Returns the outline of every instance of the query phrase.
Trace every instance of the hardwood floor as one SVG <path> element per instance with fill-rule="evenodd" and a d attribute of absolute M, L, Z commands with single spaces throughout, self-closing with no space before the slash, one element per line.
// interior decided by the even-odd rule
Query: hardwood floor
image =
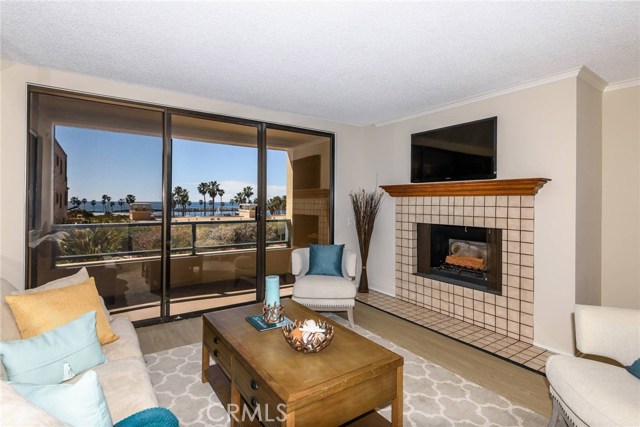
<path fill-rule="evenodd" d="M 354 312 L 356 324 L 430 361 L 454 372 L 469 380 L 508 398 L 514 403 L 530 409 L 547 417 L 551 415 L 551 402 L 548 392 L 548 383 L 545 377 L 461 343 L 361 303 L 357 303 Z M 164 324 L 138 328 L 137 331 L 143 353 L 147 354 L 202 341 L 202 318 L 193 318 Z"/>

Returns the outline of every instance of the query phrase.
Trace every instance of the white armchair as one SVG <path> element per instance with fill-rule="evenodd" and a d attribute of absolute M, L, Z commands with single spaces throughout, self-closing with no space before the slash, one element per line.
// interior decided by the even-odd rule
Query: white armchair
<path fill-rule="evenodd" d="M 550 386 L 550 391 L 553 401 L 553 412 L 549 426 L 558 426 L 561 418 L 570 426 L 610 427 L 615 426 L 640 426 L 640 380 L 621 367 L 601 362 L 572 356 L 554 355 L 547 360 L 546 373 Z M 640 357 L 640 310 L 635 310 L 596 306 L 576 305 L 575 312 L 576 346 L 581 353 L 602 356 L 613 359 L 625 366 L 629 366 Z"/>
<path fill-rule="evenodd" d="M 292 272 L 296 278 L 293 288 L 292 300 L 318 311 L 347 311 L 350 325 L 354 328 L 353 311 L 355 304 L 356 287 L 355 283 L 357 255 L 352 251 L 344 248 L 342 262 L 342 269 L 343 277 L 319 275 L 307 275 L 309 268 L 309 248 L 301 248 L 293 250 L 291 258 Z"/>

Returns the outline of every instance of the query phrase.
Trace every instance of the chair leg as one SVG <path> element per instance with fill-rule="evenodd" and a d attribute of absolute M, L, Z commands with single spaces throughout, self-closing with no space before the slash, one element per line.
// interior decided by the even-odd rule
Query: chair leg
<path fill-rule="evenodd" d="M 552 409 L 552 413 L 551 417 L 549 421 L 548 427 L 559 427 L 564 425 L 564 423 L 558 424 L 558 423 L 562 417 L 561 416 L 561 411 L 560 406 L 556 399 L 552 398 L 553 405 Z"/>
<path fill-rule="evenodd" d="M 347 310 L 348 318 L 350 325 L 352 329 L 355 327 L 353 315 L 353 307 L 349 307 Z"/>

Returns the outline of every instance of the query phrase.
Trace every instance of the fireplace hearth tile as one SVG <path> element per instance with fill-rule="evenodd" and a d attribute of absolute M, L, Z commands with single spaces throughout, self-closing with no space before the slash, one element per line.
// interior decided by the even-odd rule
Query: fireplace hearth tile
<path fill-rule="evenodd" d="M 361 302 L 461 342 L 519 365 L 525 368 L 544 375 L 544 368 L 547 358 L 554 353 L 532 345 L 531 339 L 524 335 L 533 334 L 533 329 L 523 323 L 524 314 L 520 315 L 520 322 L 509 321 L 505 318 L 495 317 L 496 323 L 503 325 L 495 330 L 489 329 L 482 325 L 470 323 L 394 297 L 371 290 L 368 294 L 357 294 L 356 299 Z M 506 316 L 506 309 L 496 306 L 496 314 L 501 312 Z M 506 330 L 508 326 L 512 329 L 519 327 L 520 331 L 516 333 Z M 475 296 L 472 291 L 471 296 Z M 448 284 L 439 284 L 444 286 Z"/>

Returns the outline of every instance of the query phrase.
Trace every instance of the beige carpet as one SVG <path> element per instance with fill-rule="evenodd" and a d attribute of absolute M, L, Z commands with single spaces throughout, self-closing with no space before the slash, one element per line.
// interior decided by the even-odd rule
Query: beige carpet
<path fill-rule="evenodd" d="M 547 419 L 529 410 L 515 405 L 505 398 L 494 393 L 416 355 L 356 325 L 356 332 L 404 357 L 404 426 L 420 427 L 433 426 L 493 426 L 497 427 L 516 426 L 546 426 Z M 182 426 L 229 426 L 229 420 L 225 410 L 208 384 L 202 384 L 200 380 L 201 356 L 201 344 L 193 344 L 145 356 L 160 405 L 171 409 L 180 420 Z M 390 416 L 390 405 L 377 411 L 388 420 Z M 334 321 L 346 325 L 345 321 L 337 316 L 329 315 Z"/>

